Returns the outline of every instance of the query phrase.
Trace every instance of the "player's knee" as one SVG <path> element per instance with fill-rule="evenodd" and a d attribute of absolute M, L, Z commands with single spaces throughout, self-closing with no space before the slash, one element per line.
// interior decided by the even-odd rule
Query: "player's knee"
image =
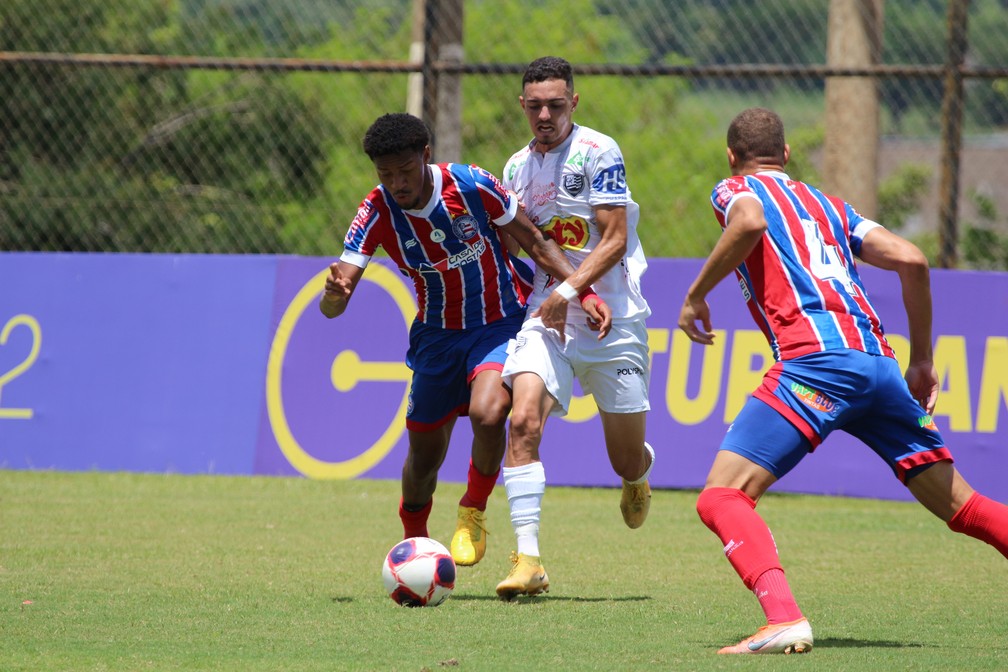
<path fill-rule="evenodd" d="M 512 412 L 510 422 L 510 430 L 513 440 L 517 440 L 520 442 L 529 442 L 537 444 L 541 438 L 542 428 L 542 423 L 540 418 L 536 414 L 528 413 L 516 408 Z"/>
<path fill-rule="evenodd" d="M 510 408 L 509 403 L 502 403 L 496 401 L 488 403 L 483 403 L 478 406 L 470 406 L 469 413 L 470 421 L 475 432 L 503 432 L 504 430 Z"/>
<path fill-rule="evenodd" d="M 718 517 L 725 509 L 742 502 L 751 508 L 755 505 L 742 491 L 735 488 L 711 487 L 701 491 L 696 503 L 696 510 L 703 523 L 712 530 L 716 530 Z"/>

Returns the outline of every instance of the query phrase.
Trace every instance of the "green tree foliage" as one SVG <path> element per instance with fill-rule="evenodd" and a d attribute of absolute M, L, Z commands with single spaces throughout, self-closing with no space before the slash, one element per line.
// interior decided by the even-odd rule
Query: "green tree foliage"
<path fill-rule="evenodd" d="M 0 81 L 0 114 L 4 120 L 0 159 L 0 222 L 0 248 L 14 249 L 134 251 L 283 252 L 290 205 L 322 191 L 326 157 L 321 139 L 327 124 L 309 95 L 297 96 L 282 78 L 234 73 L 126 68 L 112 70 L 49 64 L 4 66 Z M 187 38 L 183 22 L 174 2 L 136 3 L 124 0 L 60 0 L 62 10 L 40 13 L 32 0 L 6 0 L 0 46 L 4 50 L 116 53 L 172 54 Z"/>

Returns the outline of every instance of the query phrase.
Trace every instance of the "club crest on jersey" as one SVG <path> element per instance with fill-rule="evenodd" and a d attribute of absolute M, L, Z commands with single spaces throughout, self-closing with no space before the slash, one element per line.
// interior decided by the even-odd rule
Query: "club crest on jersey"
<path fill-rule="evenodd" d="M 452 228 L 453 232 L 457 238 L 463 241 L 468 241 L 474 238 L 478 235 L 478 222 L 476 218 L 468 213 L 457 217 L 452 220 Z"/>
<path fill-rule="evenodd" d="M 584 175 L 580 174 L 568 174 L 563 177 L 563 188 L 572 196 L 577 196 L 583 190 L 585 183 Z"/>
<path fill-rule="evenodd" d="M 439 229 L 436 228 L 431 231 L 429 238 L 436 243 L 440 243 L 444 241 L 446 237 L 445 233 Z"/>

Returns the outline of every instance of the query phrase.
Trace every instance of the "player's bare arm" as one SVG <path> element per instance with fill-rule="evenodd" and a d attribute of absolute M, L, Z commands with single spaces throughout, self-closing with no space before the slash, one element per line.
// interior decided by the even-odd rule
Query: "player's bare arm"
<path fill-rule="evenodd" d="M 594 211 L 597 226 L 601 234 L 601 240 L 582 262 L 572 275 L 568 276 L 566 280 L 567 284 L 580 291 L 589 287 L 624 258 L 627 246 L 626 206 L 595 206 Z M 598 296 L 588 296 L 582 300 L 582 307 L 589 316 L 588 325 L 599 332 L 598 340 L 602 340 L 607 336 L 611 328 L 611 310 Z M 563 301 L 562 297 L 553 293 L 540 307 L 540 312 L 550 309 L 552 305 Z"/>
<path fill-rule="evenodd" d="M 365 269 L 340 261 L 331 264 L 329 268 L 329 275 L 326 279 L 322 296 L 319 305 L 321 312 L 328 318 L 335 318 L 343 313 L 352 294 Z"/>
<path fill-rule="evenodd" d="M 692 341 L 707 345 L 713 344 L 714 338 L 706 296 L 718 284 L 745 260 L 757 245 L 767 227 L 762 206 L 758 200 L 746 197 L 738 199 L 730 209 L 725 230 L 688 291 L 681 309 L 678 325 Z M 702 324 L 702 329 L 697 326 L 698 321 Z"/>
<path fill-rule="evenodd" d="M 557 243 L 552 239 L 545 236 L 540 229 L 533 224 L 520 207 L 514 220 L 506 225 L 504 232 L 516 241 L 529 255 L 538 266 L 555 277 L 568 278 L 575 270 Z M 567 313 L 567 300 L 548 301 L 543 304 L 547 309 L 540 308 L 538 315 L 546 326 L 556 330 L 563 336 Z"/>
<path fill-rule="evenodd" d="M 916 245 L 881 227 L 877 227 L 867 233 L 862 242 L 860 258 L 871 265 L 896 272 L 900 280 L 904 307 L 907 314 L 910 345 L 909 363 L 905 375 L 910 391 L 928 413 L 932 413 L 935 407 L 938 393 L 938 380 L 933 361 L 932 334 L 932 302 L 929 265 L 925 256 Z"/>

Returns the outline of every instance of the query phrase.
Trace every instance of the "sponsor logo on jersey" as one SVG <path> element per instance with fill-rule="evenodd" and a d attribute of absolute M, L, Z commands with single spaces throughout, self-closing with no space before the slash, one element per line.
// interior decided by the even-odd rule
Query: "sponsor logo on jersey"
<path fill-rule="evenodd" d="M 453 269 L 476 260 L 487 250 L 486 243 L 482 238 L 476 241 L 461 252 L 450 255 L 447 259 L 447 269 Z"/>
<path fill-rule="evenodd" d="M 616 369 L 617 376 L 638 376 L 643 375 L 644 371 L 641 367 L 634 366 L 632 367 L 625 367 Z"/>
<path fill-rule="evenodd" d="M 735 192 L 731 187 L 728 180 L 723 180 L 716 186 L 717 200 L 719 206 L 723 208 L 731 199 Z"/>
<path fill-rule="evenodd" d="M 586 158 L 585 154 L 579 150 L 578 152 L 569 156 L 565 163 L 565 166 L 570 166 L 579 169 L 583 168 Z"/>
<path fill-rule="evenodd" d="M 543 228 L 543 233 L 552 237 L 562 248 L 574 250 L 581 250 L 587 245 L 590 235 L 588 224 L 582 217 L 573 216 L 565 218 L 553 217 Z"/>
<path fill-rule="evenodd" d="M 440 243 L 444 241 L 446 237 L 445 233 L 439 229 L 433 228 L 429 236 L 432 241 L 436 243 Z"/>
<path fill-rule="evenodd" d="M 506 201 L 509 197 L 508 193 L 496 176 L 484 169 L 472 163 L 472 168 L 491 182 L 495 191 L 500 197 Z"/>
<path fill-rule="evenodd" d="M 792 383 L 790 387 L 791 391 L 804 403 L 808 406 L 818 411 L 826 413 L 832 413 L 835 409 L 836 405 L 834 401 L 815 389 L 809 388 L 799 383 Z"/>
<path fill-rule="evenodd" d="M 563 187 L 565 191 L 572 196 L 576 196 L 581 193 L 585 185 L 585 179 L 583 174 L 568 174 L 563 176 Z"/>
<path fill-rule="evenodd" d="M 457 238 L 464 241 L 468 241 L 474 238 L 478 235 L 478 222 L 476 218 L 469 214 L 464 214 L 456 217 L 452 221 L 452 229 Z"/>
<path fill-rule="evenodd" d="M 348 233 L 349 238 L 355 236 L 370 223 L 376 213 L 375 207 L 369 200 L 365 200 L 361 205 L 350 225 Z"/>
<path fill-rule="evenodd" d="M 932 415 L 925 415 L 917 419 L 920 427 L 928 429 L 934 431 L 939 431 L 933 420 Z"/>
<path fill-rule="evenodd" d="M 555 183 L 551 182 L 547 185 L 536 185 L 527 195 L 530 201 L 536 206 L 542 207 L 552 201 L 556 200 L 558 191 Z"/>
<path fill-rule="evenodd" d="M 469 263 L 478 259 L 487 249 L 486 241 L 481 237 L 462 251 L 448 256 L 448 257 L 436 263 L 422 262 L 415 269 L 422 273 L 443 273 Z"/>
<path fill-rule="evenodd" d="M 614 194 L 626 194 L 625 166 L 621 163 L 610 166 L 596 175 L 592 183 L 592 188 L 599 192 Z"/>

